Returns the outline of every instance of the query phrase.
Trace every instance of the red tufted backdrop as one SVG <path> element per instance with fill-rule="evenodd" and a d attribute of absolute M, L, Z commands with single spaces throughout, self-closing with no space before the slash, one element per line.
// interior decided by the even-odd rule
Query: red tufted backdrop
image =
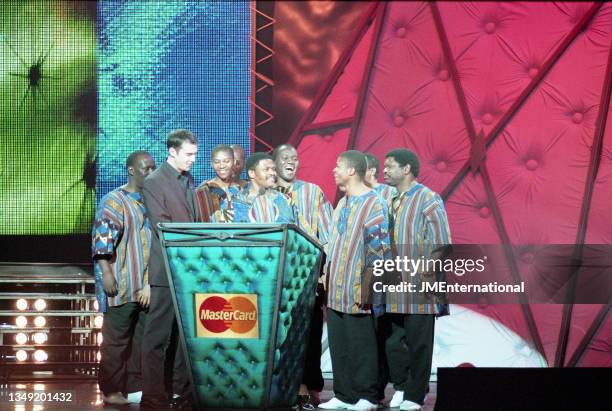
<path fill-rule="evenodd" d="M 502 244 L 497 263 L 513 277 L 535 280 L 532 256 L 542 244 L 578 244 L 570 250 L 582 254 L 581 244 L 612 244 L 612 116 L 609 110 L 611 79 L 612 4 L 600 3 L 389 2 L 370 5 L 352 39 L 291 137 L 301 156 L 300 176 L 320 185 L 332 200 L 336 195 L 331 174 L 337 155 L 350 147 L 371 152 L 382 159 L 388 150 L 401 146 L 415 150 L 421 161 L 420 181 L 444 196 L 454 243 Z M 485 305 L 469 308 L 501 322 L 539 351 L 550 366 L 612 366 L 612 322 L 607 305 Z"/>

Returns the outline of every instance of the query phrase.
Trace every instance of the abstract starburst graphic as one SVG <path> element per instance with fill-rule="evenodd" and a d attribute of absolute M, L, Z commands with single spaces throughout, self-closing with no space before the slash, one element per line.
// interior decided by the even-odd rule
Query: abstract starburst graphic
<path fill-rule="evenodd" d="M 4 143 L 0 149 L 0 159 L 2 178 L 0 185 L 0 235 L 45 235 L 86 233 L 89 229 L 95 205 L 95 148 L 96 114 L 95 49 L 95 3 L 87 4 L 69 1 L 9 1 L 0 3 L 0 137 Z"/>

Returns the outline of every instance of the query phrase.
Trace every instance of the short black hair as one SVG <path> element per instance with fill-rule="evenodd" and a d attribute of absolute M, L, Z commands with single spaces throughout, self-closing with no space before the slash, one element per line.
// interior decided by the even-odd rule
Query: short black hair
<path fill-rule="evenodd" d="M 246 161 L 245 167 L 247 171 L 254 170 L 261 161 L 268 159 L 273 160 L 272 156 L 266 153 L 262 152 L 256 152 L 251 155 Z"/>
<path fill-rule="evenodd" d="M 287 149 L 293 149 L 297 151 L 297 150 L 292 144 L 288 143 L 283 143 L 275 148 L 272 153 L 272 156 L 275 161 L 282 150 Z"/>
<path fill-rule="evenodd" d="M 137 160 L 140 156 L 150 156 L 152 155 L 148 152 L 143 150 L 138 150 L 131 153 L 130 153 L 126 159 L 126 168 L 130 167 L 131 166 L 135 166 L 135 164 Z"/>
<path fill-rule="evenodd" d="M 219 144 L 214 147 L 211 153 L 211 159 L 218 153 L 224 151 L 228 153 L 232 156 L 233 159 L 234 155 L 234 152 L 232 148 L 228 145 L 224 144 Z"/>
<path fill-rule="evenodd" d="M 169 132 L 167 140 L 167 149 L 173 148 L 179 150 L 184 142 L 188 142 L 192 144 L 197 144 L 197 140 L 195 136 L 191 131 L 184 129 L 178 129 Z"/>
<path fill-rule="evenodd" d="M 245 153 L 245 151 L 243 147 L 241 145 L 237 144 L 231 144 L 230 146 L 232 149 L 233 150 L 239 149 L 240 150 L 244 153 Z"/>
<path fill-rule="evenodd" d="M 374 168 L 375 168 L 375 172 L 374 177 L 378 179 L 380 168 L 380 163 L 377 157 L 376 158 L 373 154 L 365 152 L 364 154 L 366 158 L 367 162 L 367 169 Z"/>
<path fill-rule="evenodd" d="M 357 175 L 363 180 L 365 176 L 367 168 L 367 161 L 365 156 L 362 152 L 355 150 L 349 150 L 340 154 L 339 158 L 341 158 L 347 161 L 349 167 L 354 168 Z"/>
<path fill-rule="evenodd" d="M 388 152 L 384 158 L 393 158 L 401 167 L 405 167 L 406 165 L 410 165 L 410 169 L 413 176 L 417 178 L 419 173 L 420 165 L 417 155 L 413 151 L 403 148 L 398 148 Z"/>

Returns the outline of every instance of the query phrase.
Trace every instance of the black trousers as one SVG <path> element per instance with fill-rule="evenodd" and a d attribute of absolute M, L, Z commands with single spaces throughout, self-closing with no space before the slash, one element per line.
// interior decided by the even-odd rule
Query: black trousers
<path fill-rule="evenodd" d="M 383 401 L 385 397 L 385 391 L 386 387 L 389 382 L 389 373 L 387 365 L 387 361 L 385 347 L 384 325 L 381 317 L 376 317 L 374 321 L 376 330 L 377 337 L 378 359 L 378 364 L 377 397 L 379 401 Z"/>
<path fill-rule="evenodd" d="M 151 294 L 149 311 L 146 317 L 142 348 L 143 374 L 143 396 L 165 400 L 172 394 L 186 396 L 190 394 L 187 368 L 182 349 L 179 343 L 178 329 L 170 289 L 163 286 L 151 286 Z"/>
<path fill-rule="evenodd" d="M 120 306 L 109 307 L 104 315 L 104 320 L 101 332 L 103 339 L 100 349 L 101 355 L 100 369 L 98 375 L 99 387 L 103 394 L 107 395 L 114 392 L 131 392 L 140 391 L 142 383 L 141 374 L 141 343 L 146 315 L 143 308 L 137 303 L 127 303 Z"/>
<path fill-rule="evenodd" d="M 318 284 L 311 320 L 311 328 L 307 344 L 304 369 L 302 383 L 307 386 L 308 390 L 313 391 L 322 392 L 324 385 L 324 381 L 321 369 L 322 343 L 321 343 L 323 328 L 323 303 L 325 295 L 323 284 Z"/>
<path fill-rule="evenodd" d="M 425 396 L 428 390 L 431 371 L 433 349 L 435 316 L 430 314 L 388 314 L 381 316 L 379 331 L 382 335 L 385 342 L 385 351 L 387 363 L 388 376 L 395 389 L 399 391 L 404 391 L 404 399 L 417 403 L 423 404 Z"/>
<path fill-rule="evenodd" d="M 361 399 L 365 399 L 373 403 L 378 401 L 378 356 L 377 339 L 373 316 L 368 314 L 346 314 L 327 308 L 328 338 L 334 378 L 334 392 L 336 397 L 342 401 L 353 404 Z"/>
<path fill-rule="evenodd" d="M 132 339 L 132 343 L 130 347 L 127 368 L 127 373 L 126 390 L 128 393 L 142 391 L 143 382 L 142 379 L 142 342 L 146 319 L 147 310 L 141 308 Z"/>

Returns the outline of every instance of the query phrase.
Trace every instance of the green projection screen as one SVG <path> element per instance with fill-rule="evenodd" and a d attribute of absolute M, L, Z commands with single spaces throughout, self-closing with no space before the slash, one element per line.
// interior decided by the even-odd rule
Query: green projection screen
<path fill-rule="evenodd" d="M 1 0 L 0 5 L 0 142 L 0 214 L 0 236 L 85 234 L 90 231 L 95 205 L 96 136 L 97 108 L 95 42 L 96 2 Z"/>

